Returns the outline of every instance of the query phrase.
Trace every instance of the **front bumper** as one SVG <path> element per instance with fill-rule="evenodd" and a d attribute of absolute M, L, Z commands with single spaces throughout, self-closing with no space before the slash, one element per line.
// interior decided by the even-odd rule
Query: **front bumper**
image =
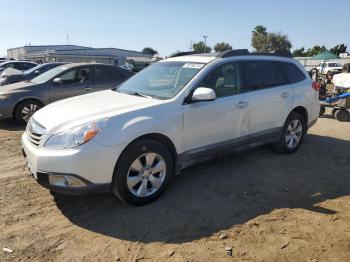
<path fill-rule="evenodd" d="M 12 118 L 13 116 L 13 105 L 9 99 L 5 99 L 7 100 L 0 100 L 0 119 L 3 118 Z"/>
<path fill-rule="evenodd" d="M 53 191 L 68 194 L 81 194 L 88 193 L 105 192 L 109 191 L 112 180 L 114 168 L 117 160 L 122 150 L 120 146 L 112 147 L 104 147 L 99 145 L 93 141 L 75 148 L 69 149 L 55 149 L 35 146 L 29 140 L 26 133 L 24 133 L 21 140 L 23 153 L 27 163 L 30 172 L 39 184 Z M 63 184 L 58 186 L 50 182 L 49 176 L 64 176 L 78 179 L 83 182 L 84 186 L 77 187 Z"/>
<path fill-rule="evenodd" d="M 37 172 L 36 174 L 37 182 L 42 186 L 50 190 L 51 191 L 64 194 L 75 195 L 79 195 L 97 193 L 106 193 L 111 191 L 111 185 L 110 183 L 102 184 L 94 184 L 89 181 L 88 181 L 83 178 L 76 175 L 68 174 L 57 174 L 51 173 Z M 49 176 L 72 176 L 84 181 L 87 185 L 83 187 L 77 187 L 59 186 L 51 185 L 49 181 Z"/>

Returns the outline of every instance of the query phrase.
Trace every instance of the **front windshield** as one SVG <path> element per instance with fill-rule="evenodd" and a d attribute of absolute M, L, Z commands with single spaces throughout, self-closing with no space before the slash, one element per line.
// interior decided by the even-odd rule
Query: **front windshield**
<path fill-rule="evenodd" d="M 340 65 L 336 63 L 328 63 L 328 66 L 331 67 L 340 67 Z"/>
<path fill-rule="evenodd" d="M 24 71 L 24 75 L 26 75 L 30 74 L 43 66 L 44 65 L 39 65 L 37 66 L 36 66 L 28 70 Z"/>
<path fill-rule="evenodd" d="M 196 75 L 205 64 L 201 63 L 175 62 L 158 62 L 146 68 L 125 82 L 119 87 L 118 91 L 124 93 L 144 95 L 162 99 L 169 99 L 173 97 Z"/>
<path fill-rule="evenodd" d="M 58 67 L 56 67 L 36 77 L 29 81 L 35 84 L 40 84 L 46 82 L 54 77 L 60 73 L 67 69 L 66 67 L 62 66 Z"/>

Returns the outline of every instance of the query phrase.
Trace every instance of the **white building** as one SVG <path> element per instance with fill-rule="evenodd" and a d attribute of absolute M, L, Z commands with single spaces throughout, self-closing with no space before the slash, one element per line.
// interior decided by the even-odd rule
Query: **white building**
<path fill-rule="evenodd" d="M 145 62 L 151 63 L 152 56 L 135 51 L 115 48 L 95 48 L 70 45 L 53 45 L 49 46 L 27 46 L 8 49 L 7 54 L 8 58 L 12 58 L 18 60 L 28 60 L 39 63 L 52 62 L 93 62 L 117 65 L 121 65 L 131 58 L 142 58 Z"/>

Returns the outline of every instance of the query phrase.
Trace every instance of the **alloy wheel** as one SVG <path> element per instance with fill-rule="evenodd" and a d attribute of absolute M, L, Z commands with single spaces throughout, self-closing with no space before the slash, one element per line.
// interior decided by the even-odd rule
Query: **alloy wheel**
<path fill-rule="evenodd" d="M 39 109 L 38 106 L 39 105 L 33 104 L 29 104 L 27 105 L 22 108 L 21 115 L 22 119 L 26 122 L 28 122 L 28 121 L 35 112 Z"/>
<path fill-rule="evenodd" d="M 291 121 L 286 130 L 285 137 L 285 141 L 288 148 L 293 149 L 298 146 L 301 140 L 303 133 L 303 126 L 301 121 L 297 119 Z"/>
<path fill-rule="evenodd" d="M 132 163 L 128 171 L 127 178 L 127 184 L 128 188 L 132 194 L 138 197 L 147 197 L 157 192 L 162 185 L 164 181 L 166 174 L 166 164 L 162 156 L 156 153 L 149 152 L 142 155 L 135 159 Z"/>

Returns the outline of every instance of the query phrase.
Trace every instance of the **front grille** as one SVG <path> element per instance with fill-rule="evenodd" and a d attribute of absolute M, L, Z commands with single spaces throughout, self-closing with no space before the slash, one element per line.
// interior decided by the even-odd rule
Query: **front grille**
<path fill-rule="evenodd" d="M 28 131 L 27 134 L 28 134 L 28 138 L 32 144 L 36 145 L 34 146 L 39 146 L 41 139 L 42 135 L 34 133 L 32 133 Z"/>
<path fill-rule="evenodd" d="M 40 145 L 41 140 L 42 136 L 46 133 L 46 129 L 43 127 L 38 123 L 33 120 L 33 116 L 28 123 L 26 130 L 27 135 L 29 140 L 33 145 L 38 146 Z"/>

